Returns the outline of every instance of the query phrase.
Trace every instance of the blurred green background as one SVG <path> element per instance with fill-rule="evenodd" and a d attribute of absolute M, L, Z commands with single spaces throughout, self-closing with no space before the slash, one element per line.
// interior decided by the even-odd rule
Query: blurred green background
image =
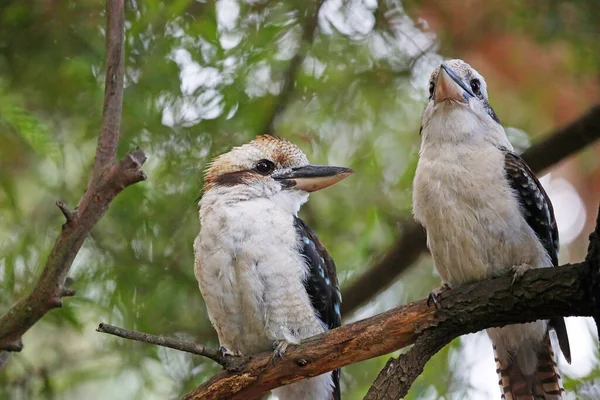
<path fill-rule="evenodd" d="M 266 131 L 277 109 L 273 132 L 300 145 L 312 162 L 351 166 L 358 173 L 328 190 L 314 194 L 300 214 L 315 228 L 337 262 L 342 288 L 382 256 L 402 233 L 397 222 L 410 216 L 411 184 L 418 155 L 420 115 L 427 96 L 427 79 L 433 68 L 446 58 L 463 58 L 487 77 L 492 104 L 520 151 L 582 114 L 600 98 L 600 7 L 598 1 L 422 1 L 326 0 L 320 8 L 313 40 L 303 40 L 308 1 L 245 0 L 191 1 L 126 0 L 126 71 L 120 156 L 138 144 L 148 153 L 147 180 L 123 191 L 87 239 L 70 272 L 78 296 L 64 300 L 64 308 L 50 312 L 24 336 L 25 350 L 13 355 L 0 375 L 0 399 L 177 399 L 220 370 L 216 364 L 201 357 L 96 333 L 94 328 L 102 321 L 130 329 L 179 337 L 217 347 L 193 273 L 192 242 L 199 229 L 195 200 L 200 194 L 203 172 L 209 159 Z M 0 11 L 0 313 L 29 292 L 41 269 L 64 220 L 54 203 L 61 199 L 74 208 L 86 187 L 100 125 L 104 74 L 104 1 L 3 0 Z M 542 180 L 555 204 L 561 236 L 561 262 L 578 261 L 584 256 L 600 197 L 600 148 L 597 144 L 552 169 Z M 455 341 L 431 360 L 409 394 L 409 399 L 498 399 L 491 345 L 480 332 Z M 600 399 L 600 366 L 592 326 L 586 319 L 569 319 L 574 365 L 559 362 L 570 398 Z M 426 255 L 387 290 L 345 320 L 362 318 L 427 295 L 440 281 Z M 389 355 L 344 368 L 342 382 L 345 399 L 362 398 Z M 291 91 L 280 95 L 294 55 L 303 57 Z"/>

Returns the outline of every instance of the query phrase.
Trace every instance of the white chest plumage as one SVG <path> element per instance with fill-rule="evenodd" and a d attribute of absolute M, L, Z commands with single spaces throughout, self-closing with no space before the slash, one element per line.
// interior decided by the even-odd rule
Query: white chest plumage
<path fill-rule="evenodd" d="M 437 268 L 443 280 L 453 286 L 504 274 L 513 266 L 527 264 L 537 268 L 551 265 L 540 242 L 523 217 L 517 200 L 504 175 L 504 154 L 492 144 L 486 146 L 450 143 L 423 147 L 414 182 L 413 209 L 416 219 L 426 227 L 429 246 Z"/>
<path fill-rule="evenodd" d="M 267 199 L 257 199 L 227 204 L 217 202 L 201 209 L 201 230 L 194 244 L 196 256 L 195 273 L 209 312 L 209 316 L 218 334 L 222 346 L 246 354 L 251 354 L 272 349 L 273 341 L 284 340 L 297 344 L 300 339 L 322 332 L 322 325 L 315 315 L 303 284 L 307 271 L 306 263 L 298 251 L 300 244 L 293 223 L 293 215 Z"/>

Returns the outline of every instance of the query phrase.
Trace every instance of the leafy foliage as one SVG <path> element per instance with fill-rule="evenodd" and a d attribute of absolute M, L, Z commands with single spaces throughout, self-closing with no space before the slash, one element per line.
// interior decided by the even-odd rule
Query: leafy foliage
<path fill-rule="evenodd" d="M 342 286 L 391 246 L 397 234 L 396 220 L 410 214 L 410 191 L 419 143 L 419 123 L 429 71 L 440 61 L 435 35 L 420 28 L 396 1 L 325 1 L 320 13 L 314 42 L 301 42 L 307 2 L 220 0 L 216 2 L 132 0 L 127 2 L 125 100 L 119 155 L 139 144 L 150 156 L 145 168 L 149 181 L 129 188 L 113 202 L 107 215 L 98 223 L 77 258 L 71 273 L 78 294 L 61 309 L 50 313 L 25 336 L 26 350 L 13 356 L 0 378 L 0 398 L 174 398 L 187 392 L 219 370 L 213 363 L 199 357 L 95 334 L 94 329 L 100 321 L 157 334 L 180 336 L 209 345 L 218 346 L 193 275 L 192 242 L 198 230 L 196 206 L 205 168 L 210 158 L 263 132 L 279 106 L 283 110 L 275 119 L 275 133 L 299 144 L 314 162 L 350 166 L 360 172 L 323 193 L 314 194 L 302 213 L 335 257 Z M 93 157 L 102 108 L 104 71 L 103 2 L 99 0 L 40 2 L 8 0 L 0 10 L 0 280 L 0 312 L 28 293 L 40 271 L 63 222 L 53 203 L 59 199 L 74 207 L 86 186 Z M 511 19 L 515 37 L 544 42 L 567 41 L 569 59 L 579 66 L 571 71 L 596 71 L 599 56 L 586 53 L 596 45 L 590 38 L 598 28 L 588 4 L 570 3 L 570 21 L 553 4 L 548 15 L 522 5 Z M 438 283 L 430 262 L 425 260 L 400 283 L 376 299 L 375 309 L 387 308 L 424 295 Z M 445 397 L 457 387 L 447 365 L 454 344 L 432 360 L 412 391 L 411 398 Z M 342 385 L 349 399 L 362 397 L 388 356 L 345 368 Z M 283 82 L 296 52 L 304 57 L 288 102 L 281 104 Z M 532 119 L 524 128 L 546 130 L 548 121 Z M 500 97 L 509 95 L 511 88 L 505 86 Z M 509 123 L 523 121 L 518 115 Z"/>

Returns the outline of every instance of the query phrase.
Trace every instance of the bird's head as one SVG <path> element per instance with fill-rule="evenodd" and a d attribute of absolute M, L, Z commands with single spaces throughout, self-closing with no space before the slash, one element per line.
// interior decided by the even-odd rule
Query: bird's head
<path fill-rule="evenodd" d="M 220 197 L 227 197 L 232 201 L 259 198 L 268 198 L 296 213 L 301 205 L 308 199 L 308 193 L 328 187 L 342 180 L 354 172 L 350 168 L 309 164 L 307 157 L 298 146 L 284 139 L 267 135 L 262 135 L 249 142 L 215 158 L 209 166 L 206 172 L 203 190 L 205 194 L 212 193 Z"/>
<path fill-rule="evenodd" d="M 443 141 L 465 141 L 481 139 L 496 142 L 507 142 L 503 128 L 495 112 L 489 104 L 486 81 L 476 70 L 462 60 L 456 59 L 447 61 L 435 69 L 431 75 L 429 83 L 429 100 L 422 116 L 421 132 L 424 140 Z"/>

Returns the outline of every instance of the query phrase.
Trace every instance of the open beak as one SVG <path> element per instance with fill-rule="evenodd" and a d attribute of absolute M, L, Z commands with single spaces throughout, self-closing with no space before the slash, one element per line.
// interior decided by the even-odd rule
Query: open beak
<path fill-rule="evenodd" d="M 326 188 L 342 180 L 354 172 L 351 168 L 317 165 L 307 165 L 302 167 L 293 168 L 277 174 L 272 175 L 273 179 L 280 181 L 288 188 L 292 188 L 312 192 Z"/>
<path fill-rule="evenodd" d="M 466 83 L 461 80 L 455 72 L 444 64 L 441 64 L 441 68 L 437 79 L 434 100 L 435 104 L 437 104 L 447 100 L 453 100 L 458 102 L 467 103 L 470 98 L 475 96 L 471 88 Z"/>

